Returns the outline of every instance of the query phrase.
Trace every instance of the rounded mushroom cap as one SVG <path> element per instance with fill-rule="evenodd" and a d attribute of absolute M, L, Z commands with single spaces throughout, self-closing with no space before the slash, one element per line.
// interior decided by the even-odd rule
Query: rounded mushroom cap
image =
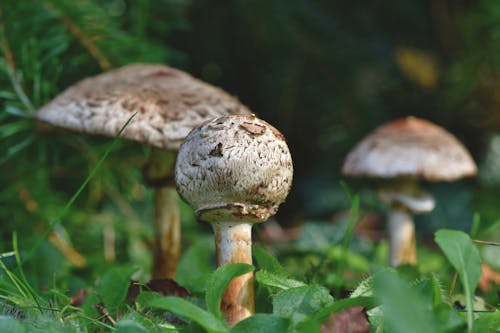
<path fill-rule="evenodd" d="M 293 174 L 292 159 L 283 135 L 277 130 L 266 122 L 253 116 L 225 116 L 213 120 L 195 129 L 189 134 L 179 150 L 175 170 L 175 179 L 179 194 L 195 208 L 198 218 L 207 222 L 218 221 L 235 221 L 262 222 L 277 212 L 278 207 L 285 199 L 291 187 Z"/>
<path fill-rule="evenodd" d="M 251 114 L 250 110 L 236 99 L 220 89 L 203 82 L 184 72 L 163 65 L 143 64 L 133 64 L 80 81 L 60 94 L 52 101 L 37 112 L 37 119 L 59 127 L 95 135 L 114 137 L 133 114 L 137 113 L 122 134 L 123 138 L 145 143 L 158 148 L 176 151 L 190 130 L 206 121 L 223 115 L 236 114 Z"/>
<path fill-rule="evenodd" d="M 464 177 L 475 176 L 477 172 L 477 167 L 466 148 L 451 134 L 443 128 L 425 120 L 413 117 L 408 117 L 392 121 L 377 128 L 356 145 L 346 158 L 342 170 L 343 174 L 349 176 L 358 176 L 390 178 L 409 176 L 431 181 L 450 181 Z"/>

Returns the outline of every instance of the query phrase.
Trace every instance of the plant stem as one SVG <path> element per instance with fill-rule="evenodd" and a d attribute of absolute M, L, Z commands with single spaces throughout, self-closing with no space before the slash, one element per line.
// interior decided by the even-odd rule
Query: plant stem
<path fill-rule="evenodd" d="M 212 225 L 215 235 L 217 266 L 233 263 L 243 263 L 252 264 L 251 233 L 252 224 L 245 222 L 213 222 Z M 221 309 L 227 323 L 232 326 L 255 313 L 253 276 L 253 272 L 234 278 L 229 284 L 222 298 Z"/>

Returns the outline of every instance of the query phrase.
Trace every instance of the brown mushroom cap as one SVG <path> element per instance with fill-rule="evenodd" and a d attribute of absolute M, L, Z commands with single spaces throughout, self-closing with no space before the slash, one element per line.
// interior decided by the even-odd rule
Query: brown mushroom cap
<path fill-rule="evenodd" d="M 176 151 L 191 129 L 209 120 L 223 115 L 238 114 L 251 114 L 250 110 L 236 99 L 220 89 L 203 82 L 182 71 L 162 65 L 144 64 L 133 64 L 80 81 L 60 94 L 52 101 L 37 112 L 37 119 L 64 128 L 90 134 L 115 137 L 126 122 L 133 114 L 138 113 L 122 134 L 124 138 L 145 143 L 158 148 Z"/>
<path fill-rule="evenodd" d="M 377 128 L 356 145 L 348 155 L 343 165 L 342 173 L 347 176 L 364 177 L 392 178 L 408 176 L 430 181 L 452 181 L 464 177 L 475 176 L 477 172 L 477 167 L 467 149 L 451 134 L 443 128 L 425 120 L 413 117 L 406 117 L 389 122 Z"/>
<path fill-rule="evenodd" d="M 175 173 L 175 179 L 179 194 L 195 208 L 199 219 L 205 221 L 235 221 L 262 222 L 277 212 L 278 207 L 285 199 L 291 187 L 293 174 L 292 159 L 283 135 L 277 130 L 266 122 L 253 116 L 240 116 L 236 115 L 217 118 L 195 129 L 189 134 L 179 150 Z"/>

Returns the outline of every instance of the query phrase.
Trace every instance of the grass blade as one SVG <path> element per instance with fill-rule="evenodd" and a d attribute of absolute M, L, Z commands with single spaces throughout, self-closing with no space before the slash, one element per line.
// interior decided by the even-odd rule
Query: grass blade
<path fill-rule="evenodd" d="M 136 301 L 138 303 L 142 306 L 169 311 L 177 315 L 191 320 L 197 323 L 204 328 L 210 333 L 226 333 L 229 331 L 224 322 L 213 315 L 209 312 L 204 310 L 184 299 L 177 297 L 170 296 L 168 297 L 163 297 L 158 294 L 150 292 L 144 292 L 139 295 Z"/>

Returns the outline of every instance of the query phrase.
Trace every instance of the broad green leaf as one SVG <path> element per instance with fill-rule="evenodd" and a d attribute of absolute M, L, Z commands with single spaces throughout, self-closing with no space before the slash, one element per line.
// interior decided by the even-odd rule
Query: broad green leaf
<path fill-rule="evenodd" d="M 277 259 L 270 253 L 262 247 L 254 245 L 252 246 L 253 254 L 259 269 L 264 270 L 277 275 L 284 276 L 288 275 Z"/>
<path fill-rule="evenodd" d="M 97 287 L 97 292 L 101 295 L 104 305 L 111 315 L 115 317 L 119 306 L 123 303 L 130 285 L 131 276 L 136 269 L 128 267 L 115 267 L 108 271 L 101 279 Z"/>
<path fill-rule="evenodd" d="M 139 323 L 131 319 L 122 319 L 117 323 L 116 328 L 117 328 L 116 332 L 119 333 L 146 333 L 150 332 L 143 326 Z"/>
<path fill-rule="evenodd" d="M 235 326 L 231 329 L 231 333 L 284 333 L 288 332 L 290 325 L 290 320 L 273 314 L 256 314 L 252 316 L 247 318 L 240 322 Z"/>
<path fill-rule="evenodd" d="M 214 272 L 207 283 L 207 289 L 205 297 L 207 308 L 210 312 L 219 318 L 223 317 L 220 309 L 222 296 L 231 280 L 236 277 L 246 273 L 253 272 L 254 266 L 242 263 L 235 263 L 233 264 L 223 265 Z"/>
<path fill-rule="evenodd" d="M 294 323 L 298 323 L 315 313 L 332 304 L 333 298 L 327 289 L 323 287 L 315 285 L 309 285 L 301 287 L 285 290 L 276 295 L 273 300 L 273 313 L 277 315 L 290 318 Z"/>
<path fill-rule="evenodd" d="M 229 330 L 223 321 L 213 315 L 209 312 L 204 310 L 184 299 L 177 297 L 163 297 L 157 293 L 147 292 L 143 292 L 138 297 L 136 301 L 142 307 L 148 307 L 162 310 L 169 311 L 181 317 L 186 318 L 195 322 L 211 333 L 227 333 Z"/>
<path fill-rule="evenodd" d="M 385 271 L 374 275 L 374 282 L 376 297 L 380 302 L 383 310 L 385 327 L 388 333 L 398 333 L 402 332 L 409 333 L 433 333 L 438 331 L 430 308 L 423 300 L 417 291 L 411 288 L 407 282 L 398 277 L 395 272 Z"/>
<path fill-rule="evenodd" d="M 264 270 L 261 270 L 256 273 L 256 280 L 261 284 L 266 286 L 271 287 L 277 288 L 283 290 L 305 286 L 306 284 L 300 281 L 284 277 L 268 272 Z"/>
<path fill-rule="evenodd" d="M 11 317 L 5 316 L 0 316 L 0 332 L 18 333 L 22 333 L 26 332 L 26 328 L 18 321 L 15 319 Z"/>
<path fill-rule="evenodd" d="M 480 266 L 481 262 L 478 250 L 468 235 L 461 231 L 453 230 L 438 230 L 435 235 L 435 240 L 442 250 L 452 265 L 458 273 L 466 295 L 466 303 L 468 330 L 470 333 L 473 328 L 473 295 L 479 281 L 481 270 Z"/>

